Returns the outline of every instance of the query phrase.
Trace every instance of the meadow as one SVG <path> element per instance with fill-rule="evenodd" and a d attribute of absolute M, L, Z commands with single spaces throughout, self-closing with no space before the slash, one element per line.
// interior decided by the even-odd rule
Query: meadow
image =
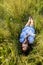
<path fill-rule="evenodd" d="M 0 65 L 43 65 L 43 0 L 0 0 Z M 36 33 L 36 36 L 33 47 L 33 50 L 31 51 L 30 52 L 27 56 L 23 55 L 20 49 L 19 39 L 19 35 L 20 35 L 22 29 L 28 20 L 29 16 L 32 16 L 34 20 Z"/>

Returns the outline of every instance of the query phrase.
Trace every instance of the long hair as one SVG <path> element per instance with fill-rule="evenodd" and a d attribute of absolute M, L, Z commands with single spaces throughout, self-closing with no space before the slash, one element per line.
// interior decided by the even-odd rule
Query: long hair
<path fill-rule="evenodd" d="M 27 44 L 28 46 L 26 50 L 25 49 L 25 53 L 22 49 L 22 46 L 23 42 L 21 45 L 21 49 L 23 54 L 28 55 L 29 51 L 30 51 L 30 47 L 28 39 L 28 37 L 24 40 L 26 40 L 24 44 Z"/>

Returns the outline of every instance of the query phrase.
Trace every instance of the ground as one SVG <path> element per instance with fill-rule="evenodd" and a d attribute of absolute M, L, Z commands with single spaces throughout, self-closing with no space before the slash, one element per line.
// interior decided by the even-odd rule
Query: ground
<path fill-rule="evenodd" d="M 43 0 L 0 0 L 0 64 L 3 65 L 43 65 Z M 34 20 L 36 33 L 36 37 L 34 43 L 33 48 L 27 56 L 23 55 L 20 49 L 19 39 L 19 35 L 20 35 L 22 29 L 28 20 L 28 17 L 31 15 L 32 16 Z"/>

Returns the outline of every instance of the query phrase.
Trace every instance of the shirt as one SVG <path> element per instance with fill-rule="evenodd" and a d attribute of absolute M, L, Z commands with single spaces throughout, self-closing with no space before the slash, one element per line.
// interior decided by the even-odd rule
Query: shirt
<path fill-rule="evenodd" d="M 29 44 L 33 44 L 35 36 L 35 31 L 34 27 L 30 26 L 25 26 L 22 30 L 22 32 L 21 32 L 19 41 L 22 43 L 23 43 L 25 38 L 26 38 L 26 35 L 30 35 L 28 37 Z"/>

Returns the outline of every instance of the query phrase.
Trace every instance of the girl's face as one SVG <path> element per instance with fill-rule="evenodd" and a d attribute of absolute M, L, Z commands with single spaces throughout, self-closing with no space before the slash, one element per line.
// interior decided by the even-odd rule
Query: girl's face
<path fill-rule="evenodd" d="M 27 50 L 28 46 L 28 44 L 26 43 L 22 43 L 22 50 L 25 52 Z"/>

